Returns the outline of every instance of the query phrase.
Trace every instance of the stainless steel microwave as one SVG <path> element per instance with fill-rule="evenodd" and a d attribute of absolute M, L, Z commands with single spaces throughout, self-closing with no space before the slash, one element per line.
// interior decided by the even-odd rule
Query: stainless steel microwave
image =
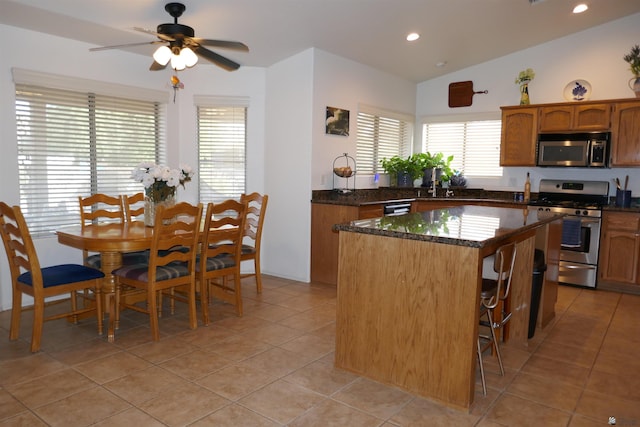
<path fill-rule="evenodd" d="M 609 166 L 610 137 L 610 133 L 606 132 L 604 133 L 583 133 L 561 134 L 539 134 L 537 146 L 537 166 L 560 167 L 584 167 L 605 168 Z"/>

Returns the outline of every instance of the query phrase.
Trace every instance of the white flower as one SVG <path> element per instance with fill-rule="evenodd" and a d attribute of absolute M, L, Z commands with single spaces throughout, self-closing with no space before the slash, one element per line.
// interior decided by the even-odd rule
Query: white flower
<path fill-rule="evenodd" d="M 140 182 L 144 185 L 146 195 L 156 202 L 162 200 L 169 195 L 174 194 L 178 185 L 184 186 L 185 183 L 190 181 L 194 173 L 189 165 L 180 165 L 180 169 L 171 169 L 167 166 L 163 165 L 159 165 L 149 162 L 140 163 L 132 172 L 131 176 L 136 182 Z"/>

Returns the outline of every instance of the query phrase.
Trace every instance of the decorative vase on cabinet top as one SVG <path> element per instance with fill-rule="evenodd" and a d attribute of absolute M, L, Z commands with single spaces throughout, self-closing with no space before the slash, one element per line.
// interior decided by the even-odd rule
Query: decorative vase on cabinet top
<path fill-rule="evenodd" d="M 640 98 L 640 76 L 636 76 L 636 77 L 630 79 L 628 83 L 629 86 L 635 93 L 636 98 Z"/>
<path fill-rule="evenodd" d="M 524 82 L 520 84 L 520 92 L 521 94 L 520 105 L 529 105 L 530 101 L 528 89 L 528 81 L 524 81 Z"/>

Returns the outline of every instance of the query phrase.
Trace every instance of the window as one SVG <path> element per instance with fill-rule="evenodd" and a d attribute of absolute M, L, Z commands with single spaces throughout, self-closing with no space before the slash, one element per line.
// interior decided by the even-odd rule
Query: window
<path fill-rule="evenodd" d="M 138 163 L 145 161 L 164 162 L 164 107 L 160 102 L 142 101 L 93 93 L 54 88 L 19 82 L 21 74 L 16 74 L 14 69 L 19 176 L 20 204 L 33 236 L 41 236 L 54 231 L 60 227 L 79 223 L 79 209 L 78 196 L 87 196 L 98 192 L 116 195 L 140 192 L 143 188 L 131 179 L 131 172 Z"/>
<path fill-rule="evenodd" d="M 246 99 L 224 99 L 204 97 L 196 97 L 197 115 L 199 166 L 199 199 L 204 202 L 220 202 L 227 199 L 237 199 L 245 192 L 246 174 L 246 124 L 247 112 Z"/>
<path fill-rule="evenodd" d="M 407 157 L 411 155 L 413 135 L 413 121 L 411 116 L 379 110 L 371 107 L 360 106 L 357 118 L 357 153 L 356 158 L 358 173 L 363 174 L 374 174 L 382 171 L 380 161 L 384 158 L 389 158 L 395 156 Z"/>
<path fill-rule="evenodd" d="M 452 169 L 463 171 L 465 176 L 485 177 L 502 176 L 502 169 L 499 165 L 500 155 L 501 120 L 491 119 L 478 119 L 462 120 L 454 117 L 451 122 L 445 119 L 441 121 L 435 120 L 423 124 L 423 132 L 422 151 L 432 153 L 443 152 L 445 156 L 454 155 L 452 163 Z"/>

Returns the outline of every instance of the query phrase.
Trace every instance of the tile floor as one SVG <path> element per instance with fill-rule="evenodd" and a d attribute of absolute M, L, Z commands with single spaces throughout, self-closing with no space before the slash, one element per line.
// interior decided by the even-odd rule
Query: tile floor
<path fill-rule="evenodd" d="M 114 345 L 95 335 L 95 322 L 89 319 L 73 326 L 64 320 L 45 323 L 42 352 L 31 355 L 28 348 L 30 316 L 24 314 L 20 341 L 8 341 L 9 311 L 0 313 L 0 425 L 6 426 L 163 426 L 466 426 L 608 426 L 610 417 L 616 417 L 617 425 L 640 426 L 640 297 L 609 292 L 560 287 L 556 320 L 544 331 L 537 331 L 528 350 L 503 347 L 507 374 L 501 378 L 494 357 L 486 357 L 489 394 L 484 397 L 478 380 L 474 405 L 469 413 L 452 410 L 414 395 L 332 368 L 335 326 L 335 288 L 265 277 L 264 292 L 259 296 L 251 279 L 243 284 L 245 317 L 236 318 L 228 305 L 214 304 L 215 323 L 189 331 L 184 310 L 161 318 L 161 342 L 151 342 L 146 315 L 126 311 Z"/>

